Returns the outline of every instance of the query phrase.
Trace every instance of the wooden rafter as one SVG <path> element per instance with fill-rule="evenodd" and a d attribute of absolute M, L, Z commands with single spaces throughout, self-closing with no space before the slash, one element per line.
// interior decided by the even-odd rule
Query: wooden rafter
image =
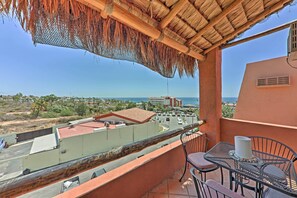
<path fill-rule="evenodd" d="M 218 22 L 232 11 L 233 11 L 234 8 L 240 4 L 244 0 L 236 0 L 231 4 L 216 17 L 211 20 L 210 21 L 207 25 L 203 28 L 193 37 L 186 42 L 186 43 L 188 46 L 192 44 L 198 40 L 204 33 L 218 23 Z"/>
<path fill-rule="evenodd" d="M 195 28 L 190 24 L 179 16 L 177 14 L 176 16 L 180 21 L 184 23 L 184 25 L 191 29 L 194 32 L 196 32 Z M 162 6 L 165 9 L 169 9 L 168 7 L 163 4 L 163 3 L 158 0 L 153 0 L 154 3 L 157 3 L 158 6 Z M 196 9 L 200 14 L 203 19 L 206 20 L 206 18 L 202 15 L 200 11 Z M 212 43 L 208 41 L 208 40 L 203 37 L 204 40 L 210 44 L 212 44 Z M 196 8 L 192 3 L 188 1 L 189 4 Z M 200 49 L 200 47 L 196 46 L 195 47 Z M 202 48 L 201 50 L 203 51 Z"/>
<path fill-rule="evenodd" d="M 152 18 L 144 13 L 138 8 L 137 7 L 133 7 L 133 11 L 132 13 L 137 15 L 140 16 L 141 14 L 141 18 L 144 22 L 145 21 L 150 24 L 156 28 L 160 27 L 158 26 L 159 22 L 153 18 Z M 164 34 L 172 36 L 177 38 L 176 40 L 182 43 L 186 43 L 186 39 L 172 30 L 168 28 L 165 28 L 163 31 Z M 129 10 L 132 8 L 118 0 L 114 0 L 114 2 L 121 6 L 123 8 L 127 10 Z M 197 49 L 194 51 L 198 51 L 200 52 L 205 51 L 196 45 L 191 45 L 192 49 Z M 191 28 L 191 26 L 181 19 L 180 20 Z M 211 43 L 207 40 L 205 38 L 205 41 L 209 43 L 211 46 Z M 158 4 L 162 3 L 158 1 Z M 153 1 L 156 2 L 157 0 Z M 161 5 L 164 6 L 164 4 Z M 195 31 L 194 28 L 193 31 Z M 167 6 L 166 8 L 168 9 Z M 176 17 L 178 17 L 177 15 Z"/>
<path fill-rule="evenodd" d="M 173 8 L 165 18 L 159 23 L 159 27 L 161 30 L 164 29 L 181 10 L 185 5 L 187 2 L 188 4 L 188 0 L 179 0 L 173 7 Z"/>
<path fill-rule="evenodd" d="M 167 15 L 170 11 L 169 8 L 162 3 L 161 1 L 157 0 L 151 0 L 152 4 L 156 4 L 155 6 L 160 8 L 161 9 L 167 9 L 168 11 Z M 196 29 L 193 26 L 183 19 L 177 14 L 176 17 L 177 18 L 188 28 L 192 31 L 196 33 Z M 195 6 L 189 1 L 187 2 L 194 7 L 200 14 L 203 18 L 205 20 L 206 20 L 205 18 Z M 138 7 L 142 5 L 141 3 L 140 5 L 138 1 L 134 1 L 133 4 L 137 4 L 135 5 L 138 6 Z M 208 40 L 206 38 L 202 37 L 203 38 L 205 42 L 209 43 L 211 45 L 213 44 Z M 124 6 L 126 4 L 123 4 L 117 0 L 115 0 L 117 3 L 118 4 L 121 6 L 123 5 Z M 195 48 L 197 48 L 203 51 L 199 46 L 195 45 Z M 186 39 L 179 35 L 175 32 L 177 35 L 185 40 L 186 40 Z M 158 27 L 160 25 L 158 25 L 154 27 Z M 184 41 L 184 42 L 185 43 L 187 41 Z M 168 27 L 167 30 L 169 30 Z M 171 29 L 170 31 L 172 31 Z"/>
<path fill-rule="evenodd" d="M 101 11 L 100 14 L 101 17 L 105 19 L 107 19 L 108 16 L 106 12 L 105 11 Z"/>
<path fill-rule="evenodd" d="M 242 10 L 245 17 L 246 21 L 248 21 L 248 18 L 245 10 L 242 4 L 241 3 Z"/>
<path fill-rule="evenodd" d="M 225 37 L 225 38 L 218 42 L 208 49 L 204 51 L 204 54 L 210 53 L 209 52 L 230 40 L 236 36 L 252 26 L 254 24 L 260 21 L 266 17 L 267 16 L 273 13 L 282 8 L 283 8 L 284 4 L 285 4 L 291 1 L 289 0 L 284 0 L 275 4 L 269 8 L 265 10 L 260 14 L 250 21 L 246 23 L 235 31 L 236 32 L 231 33 Z"/>
<path fill-rule="evenodd" d="M 150 37 L 155 40 L 157 40 L 162 43 L 168 46 L 199 60 L 202 61 L 206 58 L 203 55 L 176 41 L 165 35 L 160 31 L 158 29 L 147 23 L 142 20 L 134 15 L 128 12 L 117 4 L 113 3 L 111 7 L 113 9 L 110 9 L 110 7 L 106 2 L 105 0 L 99 0 L 95 1 L 89 0 L 76 0 L 79 2 L 99 12 L 101 12 L 101 10 L 108 10 L 108 15 L 114 19 Z M 106 7 L 109 6 L 109 8 Z"/>

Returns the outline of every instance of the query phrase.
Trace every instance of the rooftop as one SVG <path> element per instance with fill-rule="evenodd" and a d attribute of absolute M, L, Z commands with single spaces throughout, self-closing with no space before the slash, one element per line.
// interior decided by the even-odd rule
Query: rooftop
<path fill-rule="evenodd" d="M 51 150 L 57 146 L 56 136 L 53 132 L 52 134 L 46 135 L 39 137 L 35 138 L 32 145 L 31 149 L 30 154 L 32 154 L 48 150 Z"/>
<path fill-rule="evenodd" d="M 89 134 L 94 132 L 94 129 L 102 128 L 105 127 L 103 122 L 95 121 L 89 121 L 91 122 L 87 122 L 71 126 L 62 127 L 58 129 L 60 138 L 61 139 L 76 136 L 78 135 Z M 108 128 L 113 129 L 117 126 L 110 124 Z"/>

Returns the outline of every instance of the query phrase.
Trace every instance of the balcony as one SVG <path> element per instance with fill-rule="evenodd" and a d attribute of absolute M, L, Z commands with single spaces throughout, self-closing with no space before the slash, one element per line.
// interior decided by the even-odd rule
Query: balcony
<path fill-rule="evenodd" d="M 150 153 L 142 157 L 121 166 L 101 176 L 87 182 L 65 193 L 58 195 L 59 198 L 70 197 L 146 197 L 196 197 L 195 188 L 188 170 L 182 182 L 178 182 L 184 163 L 184 155 L 180 141 L 176 141 Z M 234 135 L 243 135 L 247 136 L 252 135 L 264 136 L 272 138 L 282 142 L 297 151 L 297 146 L 294 142 L 297 137 L 297 128 L 293 127 L 284 126 L 230 119 L 221 119 L 221 140 L 233 143 L 233 139 Z M 220 182 L 220 174 L 218 170 L 207 174 L 207 177 Z M 224 184 L 227 188 L 229 184 L 227 171 L 224 171 Z M 254 193 L 246 189 L 244 193 L 246 197 L 254 197 Z"/>

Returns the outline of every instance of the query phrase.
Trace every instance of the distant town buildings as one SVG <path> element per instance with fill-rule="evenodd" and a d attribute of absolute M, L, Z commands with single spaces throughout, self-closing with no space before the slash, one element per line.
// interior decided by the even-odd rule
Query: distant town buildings
<path fill-rule="evenodd" d="M 233 118 L 237 119 L 268 123 L 293 126 L 297 126 L 297 104 L 296 100 L 297 96 L 297 70 L 289 66 L 287 62 L 287 56 L 253 63 L 247 64 L 236 108 L 235 113 Z"/>
<path fill-rule="evenodd" d="M 167 96 L 164 96 L 160 97 L 151 97 L 149 98 L 149 102 L 154 105 L 158 105 L 159 104 L 164 106 L 165 107 L 182 107 L 182 100 L 178 99 L 174 97 Z"/>

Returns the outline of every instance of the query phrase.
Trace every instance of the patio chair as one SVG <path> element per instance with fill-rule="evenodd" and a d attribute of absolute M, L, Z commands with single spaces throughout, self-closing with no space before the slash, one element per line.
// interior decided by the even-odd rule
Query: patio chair
<path fill-rule="evenodd" d="M 265 157 L 265 153 L 271 154 L 273 156 L 281 157 L 287 159 L 292 162 L 292 165 L 297 159 L 297 155 L 295 151 L 288 146 L 276 140 L 270 138 L 258 136 L 252 136 L 248 137 L 251 138 L 252 150 L 259 151 L 261 152 L 259 156 L 259 154 L 257 155 L 261 158 Z M 270 164 L 266 166 L 263 170 L 263 174 L 264 173 L 275 179 L 283 181 L 285 183 L 287 183 L 287 176 L 290 176 L 291 173 L 289 172 L 290 168 L 290 164 L 288 163 L 286 164 Z M 248 186 L 244 186 L 251 190 L 255 190 L 260 193 L 260 197 L 263 192 L 263 188 L 260 184 L 256 184 L 257 188 L 256 187 L 252 188 Z M 264 157 L 260 157 L 262 152 Z M 270 194 L 269 190 L 266 194 L 266 195 Z M 249 169 L 253 169 L 252 165 Z M 236 191 L 238 186 L 238 184 L 235 190 Z"/>
<path fill-rule="evenodd" d="M 242 198 L 242 196 L 232 191 L 219 183 L 215 181 L 210 179 L 205 181 L 200 180 L 195 171 L 194 166 L 190 171 L 193 178 L 194 183 L 196 190 L 198 198 Z"/>
<path fill-rule="evenodd" d="M 292 198 L 294 197 L 290 196 L 278 191 L 271 188 L 267 188 L 264 192 L 262 197 L 265 198 Z"/>
<path fill-rule="evenodd" d="M 286 145 L 276 140 L 270 138 L 258 136 L 250 136 L 252 144 L 252 149 L 258 151 L 280 157 L 288 159 L 293 164 L 297 159 L 297 155 L 295 151 L 293 149 Z M 283 182 L 287 182 L 287 176 L 291 177 L 290 168 L 290 164 L 288 163 L 286 164 L 275 164 L 266 166 L 263 171 L 266 174 L 278 180 L 282 180 Z M 266 192 L 266 196 L 270 194 L 271 194 L 272 188 L 271 191 Z"/>
<path fill-rule="evenodd" d="M 250 136 L 252 145 L 252 150 L 254 150 L 280 157 L 285 158 L 289 160 L 294 163 L 297 159 L 297 154 L 293 149 L 286 145 L 276 140 L 270 138 L 258 136 Z M 283 167 L 284 169 L 282 170 L 284 170 L 289 167 Z"/>
<path fill-rule="evenodd" d="M 207 149 L 207 145 L 208 141 L 206 135 L 207 134 L 202 134 L 201 132 L 197 131 L 190 130 L 190 131 L 185 132 L 180 135 L 180 141 L 181 141 L 185 156 L 185 162 L 184 171 L 179 181 L 181 182 L 182 179 L 185 174 L 187 167 L 188 163 L 192 165 L 194 167 L 201 173 L 204 173 L 204 178 L 203 180 L 203 175 L 201 174 L 201 180 L 205 181 L 206 179 L 206 173 L 209 172 L 216 170 L 220 168 L 221 174 L 221 182 L 223 185 L 223 172 L 222 168 L 208 161 L 204 159 L 204 155 Z"/>

